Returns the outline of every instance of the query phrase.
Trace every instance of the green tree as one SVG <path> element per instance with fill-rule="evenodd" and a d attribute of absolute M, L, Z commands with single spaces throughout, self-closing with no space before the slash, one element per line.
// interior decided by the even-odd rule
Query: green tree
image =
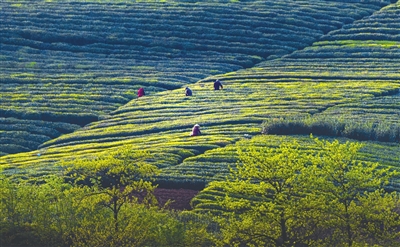
<path fill-rule="evenodd" d="M 127 148 L 90 159 L 73 160 L 74 166 L 69 169 L 70 175 L 76 183 L 65 183 L 64 177 L 54 176 L 36 182 L 32 179 L 28 181 L 13 179 L 0 173 L 0 246 L 88 246 L 93 247 L 108 246 L 210 246 L 210 237 L 206 230 L 207 226 L 191 218 L 155 205 L 156 201 L 151 193 L 155 187 L 148 178 L 149 174 L 153 174 L 157 172 L 156 166 L 148 165 L 146 160 L 150 155 L 145 152 L 132 152 Z"/>
<path fill-rule="evenodd" d="M 357 160 L 357 156 L 362 144 L 349 142 L 342 144 L 337 141 L 330 142 L 314 139 L 316 146 L 302 151 L 296 142 L 282 144 L 277 148 L 250 145 L 246 142 L 242 142 L 238 152 L 240 161 L 235 169 L 230 170 L 232 175 L 226 182 L 214 182 L 209 186 L 222 187 L 226 194 L 224 199 L 217 203 L 226 210 L 215 219 L 221 224 L 221 230 L 215 241 L 220 246 L 297 246 L 303 244 L 309 246 L 362 246 L 375 245 L 390 246 L 399 240 L 399 199 L 396 193 L 386 193 L 382 188 L 396 173 L 387 168 L 383 168 L 378 165 Z"/>
<path fill-rule="evenodd" d="M 343 144 L 336 140 L 331 142 L 314 139 L 319 149 L 315 154 L 309 156 L 312 164 L 307 171 L 308 183 L 313 194 L 320 201 L 319 208 L 321 217 L 319 226 L 329 233 L 329 237 L 322 240 L 328 246 L 353 246 L 359 244 L 373 243 L 381 238 L 379 242 L 385 242 L 384 239 L 390 242 L 394 238 L 398 237 L 399 215 L 395 208 L 400 207 L 397 193 L 388 194 L 382 189 L 396 173 L 388 168 L 379 167 L 379 163 L 370 163 L 362 162 L 357 159 L 359 151 L 362 147 L 362 144 L 353 142 L 347 142 Z"/>
<path fill-rule="evenodd" d="M 72 232 L 72 246 L 108 247 L 113 246 L 201 246 L 207 242 L 205 227 L 194 222 L 183 222 L 179 220 L 178 214 L 160 207 L 154 197 L 153 192 L 156 187 L 151 181 L 151 177 L 159 172 L 157 167 L 146 162 L 152 157 L 148 152 L 140 151 L 133 151 L 129 146 L 117 151 L 108 153 L 94 158 L 74 160 L 68 172 L 78 186 L 87 191 L 84 196 L 75 198 L 75 203 L 78 226 Z"/>
<path fill-rule="evenodd" d="M 217 241 L 219 245 L 240 246 L 244 245 L 255 246 L 291 246 L 307 237 L 304 233 L 298 234 L 293 230 L 304 224 L 298 220 L 297 213 L 300 207 L 304 207 L 306 197 L 301 196 L 304 190 L 304 185 L 301 175 L 306 167 L 307 160 L 305 155 L 299 148 L 298 143 L 282 143 L 278 149 L 266 147 L 249 146 L 244 141 L 243 145 L 239 144 L 239 163 L 235 169 L 231 169 L 232 177 L 225 182 L 224 189 L 227 193 L 225 199 L 219 203 L 227 210 L 224 216 L 217 219 L 223 225 L 221 240 Z M 209 186 L 220 186 L 222 183 L 213 183 Z"/>
<path fill-rule="evenodd" d="M 64 183 L 62 179 L 55 176 L 51 176 L 38 183 L 31 181 L 17 180 L 1 175 L 0 180 L 0 232 L 2 237 L 0 240 L 0 245 L 9 246 L 68 246 L 68 239 L 74 227 L 76 227 L 76 214 L 73 205 L 74 198 L 82 196 L 84 192 L 80 189 L 73 188 L 71 185 Z"/>
<path fill-rule="evenodd" d="M 73 161 L 73 166 L 68 169 L 68 174 L 75 179 L 75 184 L 83 184 L 92 190 L 82 200 L 82 202 L 89 200 L 94 205 L 101 206 L 112 211 L 114 231 L 119 232 L 119 215 L 122 208 L 126 203 L 140 203 L 151 205 L 156 203 L 156 200 L 152 193 L 156 187 L 148 180 L 159 172 L 156 166 L 145 162 L 150 156 L 149 152 L 141 151 L 132 151 L 132 147 L 126 146 L 115 151 L 106 153 L 95 158 L 79 159 Z"/>
<path fill-rule="evenodd" d="M 17 185 L 11 181 L 11 179 L 0 173 L 0 207 L 1 219 L 6 222 L 10 225 L 16 226 L 21 224 L 20 216 L 18 210 L 18 204 L 19 200 L 18 189 Z"/>

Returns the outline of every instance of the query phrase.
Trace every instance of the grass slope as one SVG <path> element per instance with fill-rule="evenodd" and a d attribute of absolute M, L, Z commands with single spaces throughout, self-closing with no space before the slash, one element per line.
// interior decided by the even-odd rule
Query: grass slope
<path fill-rule="evenodd" d="M 322 35 L 369 15 L 389 3 L 389 1 L 326 1 L 322 0 L 304 1 L 243 1 L 239 2 L 217 1 L 197 2 L 175 1 L 0 1 L 0 82 L 1 102 L 0 117 L 17 119 L 28 123 L 26 128 L 1 128 L 0 154 L 21 152 L 35 149 L 40 138 L 35 138 L 35 144 L 22 141 L 36 134 L 28 125 L 36 129 L 45 129 L 57 122 L 71 124 L 66 130 L 75 130 L 77 125 L 82 126 L 106 117 L 109 113 L 136 97 L 136 90 L 143 85 L 150 94 L 178 88 L 206 77 L 250 67 L 263 60 L 276 58 L 308 46 Z M 133 134 L 121 132 L 119 136 L 129 136 Z M 15 131 L 24 131 L 19 136 L 15 136 Z M 40 139 L 44 142 L 55 136 Z"/>
<path fill-rule="evenodd" d="M 346 41 L 368 47 L 360 54 L 357 47 L 338 47 L 338 51 L 327 45 L 321 45 L 338 40 L 334 37 L 342 32 L 338 31 L 327 34 L 323 40 L 310 47 L 279 59 L 266 62 L 252 68 L 217 76 L 223 81 L 224 90 L 216 91 L 212 90 L 212 82 L 216 77 L 205 78 L 193 85 L 193 97 L 185 97 L 182 89 L 163 92 L 134 100 L 110 113 L 110 117 L 88 125 L 84 128 L 44 143 L 39 151 L 4 156 L 0 159 L 0 163 L 7 173 L 23 177 L 39 176 L 57 171 L 60 161 L 82 156 L 94 156 L 123 145 L 131 145 L 133 149 L 145 149 L 154 154 L 154 162 L 163 170 L 157 181 L 172 186 L 200 187 L 209 181 L 222 180 L 227 173 L 227 167 L 236 163 L 234 143 L 241 139 L 261 133 L 261 124 L 264 120 L 278 118 L 285 116 L 313 117 L 333 116 L 332 112 L 341 112 L 336 115 L 352 116 L 355 121 L 363 121 L 367 119 L 386 118 L 392 123 L 399 124 L 400 119 L 396 111 L 399 105 L 398 97 L 399 77 L 397 70 L 400 59 L 398 51 L 395 47 L 390 49 L 379 48 L 379 54 L 374 54 L 376 46 L 366 46 L 367 43 L 395 42 L 392 36 L 383 37 L 377 34 L 375 40 Z M 398 170 L 400 163 L 400 147 L 398 143 L 367 142 L 362 152 L 361 159 L 367 162 L 379 162 L 385 166 L 391 166 Z M 352 37 L 364 32 L 365 28 L 371 26 L 382 26 L 398 22 L 400 6 L 396 4 L 379 11 L 370 17 L 345 26 L 343 30 L 352 29 Z M 282 137 L 269 136 L 255 137 L 254 142 L 263 138 L 267 145 L 277 145 Z M 198 137 L 189 137 L 190 128 L 197 122 L 202 126 L 203 135 Z M 307 136 L 286 137 L 286 140 L 296 138 L 308 148 Z M 354 114 L 355 105 L 357 109 L 370 109 L 364 114 Z M 328 59 L 321 58 L 321 54 L 332 54 Z M 395 180 L 392 188 L 397 189 L 399 184 Z M 377 108 L 378 115 L 373 114 L 372 108 Z M 368 36 L 374 38 L 374 32 Z"/>

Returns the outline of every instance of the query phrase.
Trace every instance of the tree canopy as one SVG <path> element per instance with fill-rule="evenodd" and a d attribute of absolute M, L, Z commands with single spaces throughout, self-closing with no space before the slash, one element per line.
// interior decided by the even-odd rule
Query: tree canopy
<path fill-rule="evenodd" d="M 357 246 L 373 244 L 386 246 L 394 243 L 399 237 L 400 218 L 398 213 L 399 199 L 396 193 L 386 193 L 383 187 L 395 173 L 388 168 L 382 168 L 376 163 L 367 163 L 357 160 L 357 154 L 362 145 L 354 142 L 339 143 L 339 141 L 321 141 L 315 138 L 315 150 L 308 152 L 301 152 L 301 147 L 295 142 L 282 144 L 277 148 L 238 145 L 239 162 L 235 168 L 231 169 L 231 175 L 226 182 L 214 182 L 210 186 L 222 186 L 226 194 L 218 203 L 227 210 L 222 215 L 216 216 L 222 227 L 218 245 L 249 246 L 299 246 L 303 244 L 309 246 Z"/>

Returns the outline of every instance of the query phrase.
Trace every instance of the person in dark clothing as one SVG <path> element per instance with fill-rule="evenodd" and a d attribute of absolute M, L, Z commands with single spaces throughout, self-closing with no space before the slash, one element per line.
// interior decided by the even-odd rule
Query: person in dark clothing
<path fill-rule="evenodd" d="M 223 86 L 220 80 L 218 78 L 214 83 L 214 90 L 224 89 L 223 88 Z"/>
<path fill-rule="evenodd" d="M 143 88 L 141 88 L 143 87 L 139 88 L 137 95 L 138 95 L 138 98 L 144 96 L 145 94 L 145 92 Z"/>
<path fill-rule="evenodd" d="M 201 134 L 200 127 L 198 124 L 195 124 L 193 128 L 191 134 L 190 132 L 190 136 L 197 136 Z"/>
<path fill-rule="evenodd" d="M 188 87 L 186 87 L 185 91 L 185 95 L 188 96 L 192 96 L 192 90 Z"/>

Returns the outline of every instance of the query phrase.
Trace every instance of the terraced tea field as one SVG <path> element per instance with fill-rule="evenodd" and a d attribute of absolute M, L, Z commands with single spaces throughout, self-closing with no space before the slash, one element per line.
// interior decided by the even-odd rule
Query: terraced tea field
<path fill-rule="evenodd" d="M 136 90 L 143 85 L 149 95 L 172 89 L 177 89 L 206 77 L 252 67 L 258 62 L 277 58 L 308 46 L 321 36 L 371 14 L 391 1 L 315 1 L 264 1 L 234 2 L 218 1 L 189 3 L 185 1 L 126 1 L 122 2 L 106 1 L 1 1 L 0 6 L 0 81 L 1 103 L 0 116 L 2 122 L 9 122 L 12 117 L 16 123 L 23 121 L 16 129 L 1 128 L 0 155 L 35 150 L 38 144 L 101 119 L 108 119 L 108 115 L 119 107 L 136 98 Z M 52 122 L 59 122 L 68 127 L 54 128 Z M 53 133 L 36 137 L 40 133 L 46 132 L 49 127 Z M 23 141 L 33 139 L 34 143 Z"/>
<path fill-rule="evenodd" d="M 16 153 L 24 151 L 28 151 L 36 149 L 42 143 L 57 137 L 63 134 L 71 132 L 81 127 L 79 125 L 60 122 L 50 122 L 39 120 L 23 120 L 15 118 L 0 118 L 0 155 L 4 155 L 8 153 Z"/>
<path fill-rule="evenodd" d="M 152 161 L 161 168 L 162 172 L 156 179 L 162 186 L 169 187 L 203 188 L 208 182 L 224 180 L 230 166 L 234 166 L 237 159 L 234 145 L 237 141 L 259 135 L 262 130 L 262 123 L 286 118 L 341 119 L 355 123 L 370 123 L 389 127 L 399 134 L 400 118 L 399 112 L 400 106 L 399 95 L 400 81 L 399 66 L 400 57 L 398 45 L 399 33 L 400 4 L 392 4 L 366 18 L 347 24 L 343 28 L 325 35 L 311 46 L 276 59 L 265 61 L 254 66 L 220 74 L 205 75 L 191 86 L 194 95 L 186 98 L 180 84 L 175 90 L 161 90 L 148 96 L 133 100 L 108 113 L 99 120 L 73 132 L 45 142 L 38 150 L 0 157 L 0 162 L 6 173 L 21 177 L 35 177 L 59 171 L 61 163 L 68 163 L 70 159 L 80 157 L 93 157 L 125 145 L 131 145 L 132 149 L 149 150 L 154 156 Z M 379 162 L 384 166 L 391 166 L 398 170 L 400 163 L 400 146 L 396 138 L 380 142 L 365 142 L 360 159 L 366 162 Z M 304 135 L 282 136 L 268 135 L 251 140 L 261 145 L 278 146 L 279 142 L 296 139 L 303 144 L 305 151 L 310 149 L 308 133 Z M 203 198 L 215 197 L 216 192 L 205 190 L 194 202 L 197 211 L 213 209 L 212 203 Z M 191 127 L 197 123 L 201 125 L 202 136 L 189 137 Z M 224 90 L 214 91 L 211 85 L 216 78 L 220 78 L 224 86 Z M 397 181 L 393 181 L 390 188 L 399 189 Z M 325 3 L 334 4 L 329 1 L 320 1 Z"/>

